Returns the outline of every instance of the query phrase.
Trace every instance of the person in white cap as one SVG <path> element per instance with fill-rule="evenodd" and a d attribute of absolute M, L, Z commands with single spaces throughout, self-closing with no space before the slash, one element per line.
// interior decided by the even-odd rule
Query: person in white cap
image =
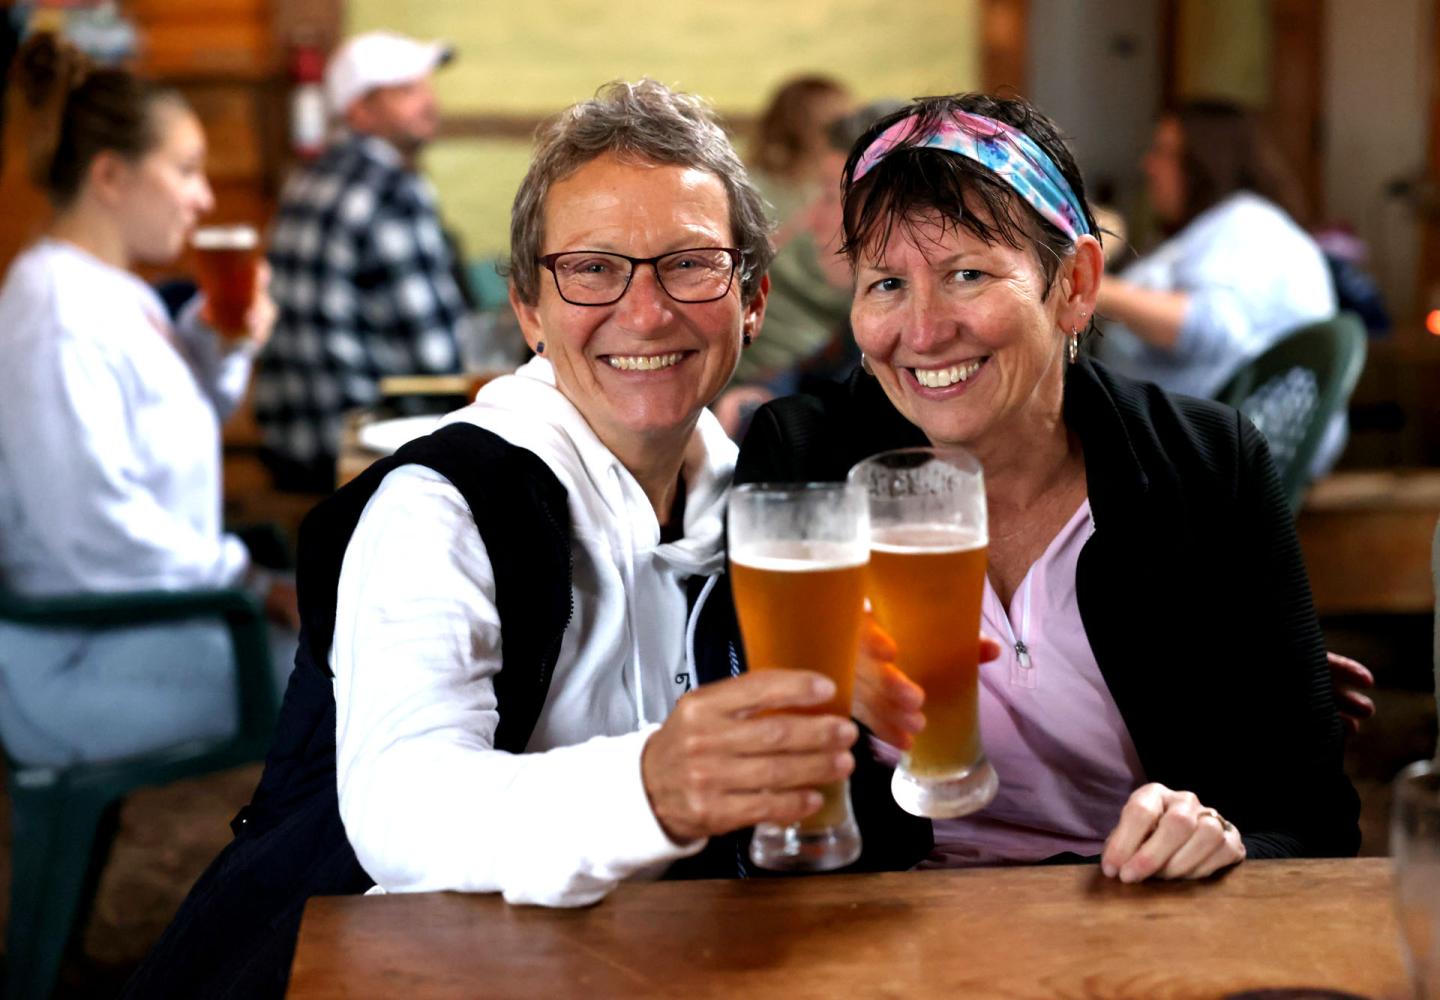
<path fill-rule="evenodd" d="M 327 99 L 340 126 L 322 155 L 290 178 L 283 191 L 269 246 L 279 320 L 256 377 L 255 409 L 263 433 L 264 457 L 280 489 L 327 493 L 332 487 L 344 411 L 378 402 L 380 379 L 388 375 L 449 374 L 459 371 L 458 334 L 470 317 L 430 186 L 416 169 L 417 154 L 436 133 L 440 119 L 431 75 L 452 56 L 449 46 L 376 30 L 350 38 L 333 55 L 324 74 Z"/>

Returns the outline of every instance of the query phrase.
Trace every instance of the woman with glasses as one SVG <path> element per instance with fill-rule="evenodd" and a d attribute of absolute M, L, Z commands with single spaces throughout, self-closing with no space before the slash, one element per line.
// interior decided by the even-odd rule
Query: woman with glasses
<path fill-rule="evenodd" d="M 237 837 L 201 880 L 131 987 L 131 995 L 281 995 L 305 898 L 372 889 L 502 892 L 509 901 L 555 905 L 592 904 L 625 877 L 655 877 L 684 858 L 694 873 L 735 874 L 734 849 L 717 839 L 714 867 L 696 857 L 710 838 L 764 821 L 790 823 L 820 807 L 817 786 L 848 775 L 856 726 L 823 716 L 758 717 L 766 709 L 820 704 L 834 693 L 830 681 L 802 671 L 731 677 L 728 622 L 709 598 L 724 564 L 723 510 L 736 452 L 706 407 L 725 385 L 763 318 L 772 250 L 762 203 L 725 135 L 701 102 L 650 82 L 613 84 L 549 122 L 512 208 L 511 300 L 535 359 L 490 384 L 437 431 L 372 468 L 312 513 L 301 533 L 302 645 L 275 744 L 255 799 L 236 821 Z"/>

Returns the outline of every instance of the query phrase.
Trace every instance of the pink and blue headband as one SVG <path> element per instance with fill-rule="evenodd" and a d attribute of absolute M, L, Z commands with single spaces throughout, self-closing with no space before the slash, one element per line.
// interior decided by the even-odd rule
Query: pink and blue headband
<path fill-rule="evenodd" d="M 1083 207 L 1055 163 L 1030 137 L 1006 124 L 984 116 L 963 112 L 954 112 L 918 141 L 910 142 L 906 148 L 933 148 L 958 154 L 979 164 L 993 173 L 1070 240 L 1091 232 Z M 898 146 L 913 136 L 918 126 L 918 113 L 894 122 L 873 140 L 859 159 L 853 173 L 852 183 L 857 182 Z"/>

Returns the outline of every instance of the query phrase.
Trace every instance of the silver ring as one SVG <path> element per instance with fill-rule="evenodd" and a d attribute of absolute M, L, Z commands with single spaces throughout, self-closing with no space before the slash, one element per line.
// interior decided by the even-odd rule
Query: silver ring
<path fill-rule="evenodd" d="M 1209 817 L 1213 818 L 1221 824 L 1223 832 L 1228 834 L 1235 829 L 1234 825 L 1226 819 L 1215 809 L 1211 807 L 1205 807 L 1200 810 L 1199 817 Z"/>

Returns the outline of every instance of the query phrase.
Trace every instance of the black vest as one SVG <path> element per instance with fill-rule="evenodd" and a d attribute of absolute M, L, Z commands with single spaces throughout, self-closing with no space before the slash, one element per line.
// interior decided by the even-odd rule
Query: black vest
<path fill-rule="evenodd" d="M 494 569 L 504 668 L 493 678 L 500 718 L 494 738 L 497 750 L 523 752 L 542 708 L 572 609 L 569 520 L 566 490 L 538 456 L 471 424 L 453 424 L 401 448 L 316 507 L 301 524 L 297 579 L 302 623 L 300 642 L 271 749 L 256 794 L 231 824 L 236 836 L 195 884 L 163 936 L 127 986 L 127 997 L 282 997 L 304 906 L 311 896 L 363 893 L 374 884 L 355 857 L 339 815 L 336 781 L 336 708 L 328 662 L 335 624 L 337 586 L 345 550 L 368 501 L 389 471 L 406 464 L 424 465 L 448 479 L 467 501 Z M 697 682 L 730 675 L 728 628 L 723 615 L 706 617 L 697 636 Z M 706 860 L 688 859 L 694 875 L 734 874 L 734 846 L 717 844 Z M 691 579 L 692 601 L 703 580 Z"/>

